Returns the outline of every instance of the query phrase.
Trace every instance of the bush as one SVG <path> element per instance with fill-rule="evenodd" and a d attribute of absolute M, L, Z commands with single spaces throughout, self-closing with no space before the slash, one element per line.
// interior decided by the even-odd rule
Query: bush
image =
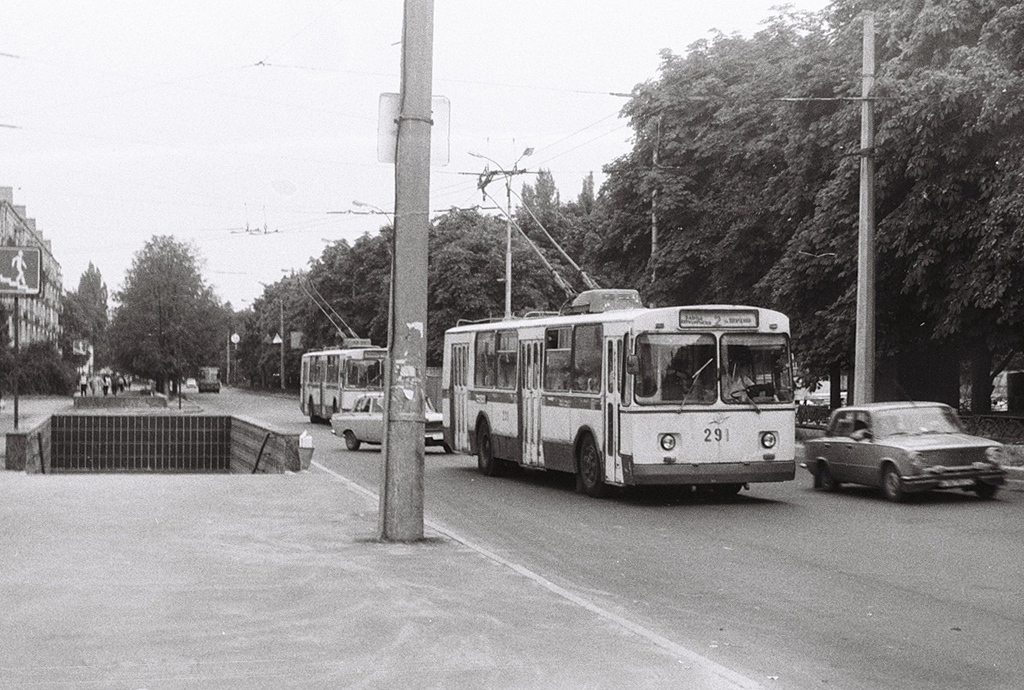
<path fill-rule="evenodd" d="M 77 377 L 72 363 L 64 361 L 53 344 L 46 342 L 38 342 L 30 345 L 20 351 L 18 362 L 19 394 L 72 395 Z M 12 352 L 6 351 L 0 359 L 0 367 L 3 371 L 4 389 L 5 393 L 13 390 L 14 357 Z"/>

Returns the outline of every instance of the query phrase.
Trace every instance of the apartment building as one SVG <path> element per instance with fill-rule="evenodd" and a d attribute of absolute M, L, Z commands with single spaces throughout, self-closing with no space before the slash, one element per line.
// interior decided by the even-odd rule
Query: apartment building
<path fill-rule="evenodd" d="M 20 317 L 20 344 L 25 345 L 40 341 L 57 342 L 61 332 L 60 318 L 63 290 L 61 267 L 53 255 L 50 241 L 44 238 L 41 230 L 37 229 L 35 220 L 27 216 L 25 207 L 14 204 L 13 188 L 0 186 L 0 245 L 11 246 L 39 247 L 41 257 L 41 282 L 39 295 L 19 297 Z M 14 296 L 1 296 L 0 301 L 10 314 L 13 310 Z M 13 342 L 14 326 L 13 318 L 9 318 L 7 325 L 9 336 Z"/>

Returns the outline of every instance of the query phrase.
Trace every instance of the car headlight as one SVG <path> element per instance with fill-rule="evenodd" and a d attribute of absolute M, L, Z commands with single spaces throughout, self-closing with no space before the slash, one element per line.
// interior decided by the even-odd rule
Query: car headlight
<path fill-rule="evenodd" d="M 906 456 L 908 462 L 912 473 L 915 474 L 921 474 L 925 467 L 925 463 L 923 457 L 919 452 L 911 450 L 912 451 L 907 451 Z"/>
<path fill-rule="evenodd" d="M 1005 461 L 1005 455 L 1004 448 L 1001 446 L 993 446 L 986 449 L 986 459 L 992 464 L 998 467 Z"/>
<path fill-rule="evenodd" d="M 778 444 L 778 434 L 773 431 L 765 431 L 760 433 L 760 443 L 764 449 L 772 449 Z"/>
<path fill-rule="evenodd" d="M 659 441 L 661 448 L 665 451 L 670 451 L 674 449 L 676 445 L 676 437 L 672 434 L 662 434 Z"/>

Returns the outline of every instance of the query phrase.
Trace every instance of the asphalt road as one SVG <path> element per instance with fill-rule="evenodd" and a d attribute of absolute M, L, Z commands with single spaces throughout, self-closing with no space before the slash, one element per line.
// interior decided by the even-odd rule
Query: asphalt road
<path fill-rule="evenodd" d="M 506 478 L 485 478 L 475 470 L 475 458 L 427 450 L 424 477 L 426 519 L 627 619 L 732 669 L 756 677 L 779 678 L 780 688 L 1006 689 L 1024 687 L 1024 523 L 1024 493 L 1002 491 L 993 502 L 963 493 L 933 493 L 902 504 L 889 504 L 874 490 L 846 488 L 837 496 L 812 491 L 810 476 L 800 469 L 795 482 L 756 486 L 725 502 L 665 490 L 624 493 L 602 501 L 573 493 L 573 482 L 563 475 L 521 472 Z M 203 394 L 198 402 L 209 411 L 229 411 L 259 418 L 284 429 L 306 429 L 315 436 L 314 462 L 377 492 L 381 455 L 373 445 L 351 453 L 326 425 L 309 425 L 294 399 L 227 391 L 219 395 Z"/>

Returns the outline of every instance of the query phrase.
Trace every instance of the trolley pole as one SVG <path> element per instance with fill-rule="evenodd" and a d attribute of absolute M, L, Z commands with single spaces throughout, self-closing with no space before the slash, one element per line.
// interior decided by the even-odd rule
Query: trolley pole
<path fill-rule="evenodd" d="M 875 255 L 874 132 L 872 94 L 875 77 L 874 16 L 872 12 L 865 12 L 864 19 L 862 85 L 862 107 L 858 255 L 858 269 L 853 398 L 856 405 L 874 401 L 875 377 Z"/>
<path fill-rule="evenodd" d="M 424 530 L 423 471 L 424 458 L 429 191 L 432 79 L 433 0 L 405 0 L 404 7 L 400 101 L 395 174 L 396 181 L 389 330 L 389 353 L 385 384 L 385 427 L 379 514 L 379 536 L 381 540 L 409 542 L 422 539 Z"/>

